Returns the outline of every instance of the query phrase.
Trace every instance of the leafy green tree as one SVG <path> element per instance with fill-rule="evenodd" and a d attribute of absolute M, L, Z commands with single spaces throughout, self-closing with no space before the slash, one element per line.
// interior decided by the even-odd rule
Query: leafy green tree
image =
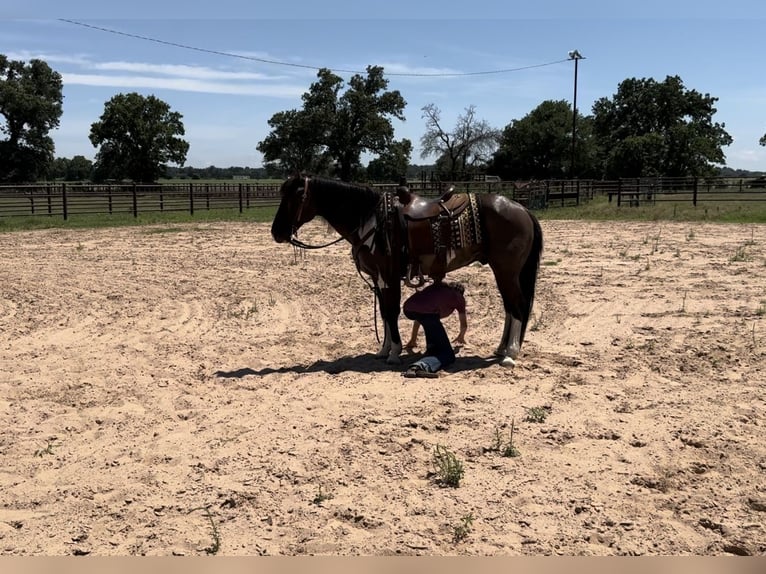
<path fill-rule="evenodd" d="M 551 179 L 571 177 L 572 135 L 572 110 L 570 104 L 564 100 L 548 100 L 543 102 L 520 120 L 514 120 L 504 128 L 500 140 L 500 146 L 494 155 L 491 170 L 504 179 Z M 593 172 L 594 145 L 592 135 L 591 119 L 578 114 L 575 153 L 576 175 L 580 177 L 591 177 Z"/>
<path fill-rule="evenodd" d="M 52 162 L 47 173 L 48 177 L 52 179 L 60 179 L 68 181 L 81 181 L 91 179 L 93 171 L 93 162 L 81 155 L 77 155 L 70 159 L 59 157 Z"/>
<path fill-rule="evenodd" d="M 605 176 L 610 178 L 661 175 L 668 176 L 707 175 L 715 173 L 716 165 L 726 161 L 722 148 L 732 143 L 732 138 L 725 130 L 725 124 L 712 122 L 718 98 L 685 88 L 679 76 L 668 76 L 662 83 L 652 79 L 627 79 L 620 83 L 617 93 L 611 98 L 602 98 L 593 103 L 594 131 L 602 150 L 601 158 Z"/>
<path fill-rule="evenodd" d="M 379 157 L 370 161 L 367 167 L 367 176 L 370 180 L 377 181 L 398 181 L 402 176 L 406 177 L 407 169 L 409 165 L 413 146 L 411 141 L 405 138 L 399 141 L 392 142 L 388 149 L 379 155 Z"/>
<path fill-rule="evenodd" d="M 91 124 L 90 140 L 94 147 L 101 146 L 97 154 L 94 168 L 96 179 L 128 179 L 138 182 L 154 182 L 164 174 L 167 162 L 183 165 L 189 148 L 189 143 L 180 138 L 185 132 L 180 113 L 171 111 L 170 106 L 154 96 L 143 96 L 135 92 L 113 96 L 105 105 L 105 109 L 99 121 Z"/>
<path fill-rule="evenodd" d="M 492 154 L 497 148 L 500 132 L 492 127 L 484 120 L 477 119 L 475 106 L 471 105 L 458 118 L 455 126 L 450 132 L 442 125 L 441 110 L 432 102 L 422 108 L 422 116 L 426 121 L 426 131 L 421 138 L 421 158 L 437 156 L 437 165 L 448 180 L 457 180 L 458 174 L 470 172 L 484 166 L 490 161 Z"/>
<path fill-rule="evenodd" d="M 267 164 L 286 173 L 298 170 L 306 170 L 321 173 L 334 165 L 338 176 L 345 181 L 350 180 L 355 170 L 361 168 L 360 160 L 362 153 L 381 154 L 392 144 L 394 132 L 392 117 L 404 121 L 403 110 L 407 103 L 397 90 L 387 92 L 388 82 L 384 77 L 382 66 L 367 66 L 367 76 L 359 74 L 352 76 L 347 85 L 329 69 L 321 69 L 317 75 L 318 79 L 303 96 L 303 109 L 276 113 L 269 121 L 272 131 L 257 147 Z"/>
<path fill-rule="evenodd" d="M 47 172 L 47 177 L 52 180 L 61 179 L 66 179 L 67 172 L 68 166 L 70 160 L 67 158 L 59 157 L 56 158 L 49 164 Z"/>
<path fill-rule="evenodd" d="M 47 172 L 54 159 L 54 143 L 48 132 L 58 127 L 62 111 L 62 80 L 60 74 L 54 71 L 43 60 L 33 59 L 27 64 L 21 61 L 12 61 L 0 53 L 0 132 L 7 138 L 0 141 L 0 181 L 33 181 Z"/>
<path fill-rule="evenodd" d="M 88 180 L 92 177 L 93 169 L 93 162 L 82 155 L 75 155 L 68 163 L 65 175 L 65 179 L 68 181 L 81 181 Z"/>
<path fill-rule="evenodd" d="M 304 110 L 289 110 L 274 114 L 267 122 L 272 129 L 265 139 L 258 143 L 257 148 L 264 156 L 264 165 L 271 174 L 282 175 L 303 171 L 318 174 L 326 173 L 330 164 L 330 158 L 325 152 L 325 147 L 320 143 L 323 130 L 312 119 L 312 114 Z"/>

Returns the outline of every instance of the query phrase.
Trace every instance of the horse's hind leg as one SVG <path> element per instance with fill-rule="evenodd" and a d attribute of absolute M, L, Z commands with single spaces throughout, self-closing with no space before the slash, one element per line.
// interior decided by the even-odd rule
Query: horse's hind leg
<path fill-rule="evenodd" d="M 507 367 L 513 367 L 520 353 L 525 320 L 524 313 L 526 306 L 525 299 L 519 283 L 518 277 L 512 274 L 505 273 L 490 261 L 502 299 L 505 311 L 505 320 L 502 337 L 499 345 L 495 352 L 497 356 L 503 357 L 500 364 Z"/>
<path fill-rule="evenodd" d="M 500 343 L 494 354 L 503 358 L 501 365 L 510 367 L 515 365 L 515 361 L 519 356 L 521 345 L 521 340 L 522 322 L 514 317 L 511 313 L 506 312 L 503 333 Z"/>

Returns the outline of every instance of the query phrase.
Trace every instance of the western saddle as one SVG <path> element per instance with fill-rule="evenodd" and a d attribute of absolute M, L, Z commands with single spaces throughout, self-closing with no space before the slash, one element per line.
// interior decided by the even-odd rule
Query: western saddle
<path fill-rule="evenodd" d="M 408 265 L 405 282 L 412 287 L 420 287 L 425 283 L 424 274 L 435 280 L 441 280 L 446 274 L 448 262 L 448 251 L 453 251 L 466 246 L 467 237 L 463 230 L 468 217 L 472 229 L 476 228 L 475 200 L 471 193 L 455 193 L 452 187 L 438 198 L 429 199 L 410 192 L 406 186 L 400 185 L 395 192 L 401 205 L 399 209 L 401 223 L 407 243 Z M 474 242 L 478 242 L 479 238 L 474 233 L 473 238 Z M 412 282 L 416 277 L 418 282 Z"/>

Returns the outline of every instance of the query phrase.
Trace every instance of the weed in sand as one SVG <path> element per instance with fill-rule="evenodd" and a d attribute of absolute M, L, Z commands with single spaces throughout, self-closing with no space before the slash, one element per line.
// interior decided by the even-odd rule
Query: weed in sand
<path fill-rule="evenodd" d="M 735 253 L 729 258 L 730 262 L 741 262 L 748 261 L 750 258 L 749 254 L 746 251 L 747 243 L 744 243 L 736 248 Z"/>
<path fill-rule="evenodd" d="M 437 479 L 442 484 L 455 488 L 459 487 L 460 481 L 464 475 L 463 463 L 450 451 L 445 447 L 441 445 L 437 445 L 434 450 L 432 461 Z"/>
<path fill-rule="evenodd" d="M 506 442 L 498 427 L 496 427 L 494 443 L 492 450 L 500 453 L 504 457 L 516 457 L 520 456 L 520 452 L 513 443 L 515 427 L 515 420 L 512 420 L 509 436 Z"/>
<path fill-rule="evenodd" d="M 42 457 L 44 455 L 50 455 L 54 454 L 52 448 L 61 446 L 61 443 L 55 443 L 51 440 L 49 440 L 45 448 L 41 449 L 35 451 L 34 456 L 38 457 Z"/>
<path fill-rule="evenodd" d="M 221 540 L 219 531 L 215 522 L 208 506 L 208 507 L 199 507 L 192 509 L 188 512 L 190 514 L 198 510 L 203 510 L 210 523 L 212 534 L 212 541 L 211 545 L 203 549 L 204 552 L 209 555 L 215 555 L 219 552 L 221 544 Z"/>
<path fill-rule="evenodd" d="M 544 406 L 542 407 L 534 407 L 528 408 L 526 412 L 525 421 L 530 422 L 537 423 L 541 423 L 545 421 L 551 410 L 550 407 Z"/>
<path fill-rule="evenodd" d="M 471 512 L 461 518 L 460 524 L 453 526 L 453 541 L 457 543 L 465 540 L 472 529 L 472 525 L 475 518 Z"/>
<path fill-rule="evenodd" d="M 333 498 L 333 495 L 329 493 L 323 493 L 321 485 L 318 488 L 318 492 L 316 496 L 312 499 L 312 504 L 319 506 L 325 501 Z"/>

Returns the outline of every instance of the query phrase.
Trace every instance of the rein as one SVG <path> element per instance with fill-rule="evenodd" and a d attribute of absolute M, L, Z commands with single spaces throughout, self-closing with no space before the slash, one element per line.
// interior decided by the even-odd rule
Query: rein
<path fill-rule="evenodd" d="M 350 238 L 361 229 L 364 223 L 360 223 L 355 229 L 346 235 L 341 234 L 339 238 L 325 244 L 319 245 L 313 245 L 305 243 L 297 238 L 297 232 L 294 225 L 292 235 L 289 240 L 290 244 L 298 248 L 310 250 L 322 249 L 336 244 L 345 239 L 352 243 L 352 255 L 359 275 L 368 287 L 373 291 L 374 295 L 373 305 L 374 309 L 374 320 L 376 340 L 380 343 L 377 321 L 377 302 L 378 292 L 374 284 L 363 275 L 358 255 L 359 248 L 374 234 L 377 229 L 377 225 L 373 226 L 364 235 L 360 237 L 357 245 L 354 245 Z M 302 199 L 296 217 L 296 222 L 299 222 L 305 205 L 308 199 L 310 189 L 309 185 L 310 177 L 304 178 L 304 190 Z M 383 195 L 377 204 L 379 205 L 383 198 Z"/>

